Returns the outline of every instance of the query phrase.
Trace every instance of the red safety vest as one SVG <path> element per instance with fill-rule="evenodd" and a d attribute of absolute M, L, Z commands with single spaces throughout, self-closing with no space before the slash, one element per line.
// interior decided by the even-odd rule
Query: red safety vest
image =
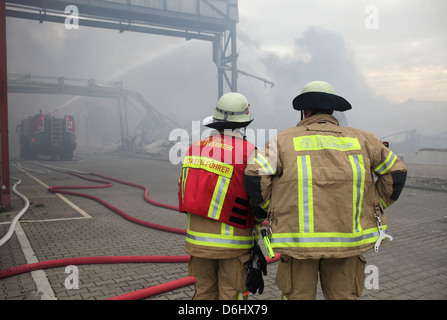
<path fill-rule="evenodd" d="M 251 228 L 255 225 L 249 201 L 249 197 L 243 186 L 243 176 L 248 157 L 255 147 L 254 145 L 245 140 L 232 136 L 220 134 L 222 135 L 213 135 L 205 139 L 196 142 L 189 149 L 185 157 L 180 181 L 179 204 L 179 211 L 196 214 L 240 228 Z"/>

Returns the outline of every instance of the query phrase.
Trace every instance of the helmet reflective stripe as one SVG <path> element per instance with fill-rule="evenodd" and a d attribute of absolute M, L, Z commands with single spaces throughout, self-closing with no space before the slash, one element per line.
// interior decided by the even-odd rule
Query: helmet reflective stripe
<path fill-rule="evenodd" d="M 237 112 L 231 111 L 226 111 L 217 107 L 216 106 L 215 110 L 220 113 L 224 114 L 224 119 L 222 120 L 227 120 L 228 116 L 231 115 L 249 115 L 249 108 L 248 106 L 245 110 Z"/>
<path fill-rule="evenodd" d="M 245 96 L 239 93 L 234 92 L 230 92 L 223 95 L 219 100 L 215 109 L 214 114 L 214 119 L 218 120 L 234 122 L 245 122 L 250 121 L 250 117 L 249 106 L 248 102 Z"/>

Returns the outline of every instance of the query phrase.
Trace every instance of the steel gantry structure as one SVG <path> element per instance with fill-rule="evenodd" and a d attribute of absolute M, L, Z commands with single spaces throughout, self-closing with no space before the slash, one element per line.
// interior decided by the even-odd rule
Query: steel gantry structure
<path fill-rule="evenodd" d="M 137 32 L 184 38 L 188 40 L 194 39 L 212 42 L 213 60 L 217 67 L 218 73 L 218 98 L 223 94 L 226 85 L 229 91 L 237 91 L 237 75 L 241 74 L 258 79 L 273 87 L 273 82 L 243 71 L 237 68 L 236 25 L 239 21 L 238 0 L 6 0 L 6 15 L 10 17 L 35 20 L 41 23 L 50 22 L 69 24 L 76 22 L 79 27 L 83 26 L 117 30 L 121 32 Z"/>
<path fill-rule="evenodd" d="M 267 80 L 237 69 L 236 32 L 236 25 L 239 20 L 238 0 L 0 0 L 1 5 L 0 16 L 1 23 L 0 38 L 2 48 L 0 54 L 0 84 L 1 112 L 0 119 L 2 123 L 1 134 L 2 170 L 1 174 L 2 198 L 2 204 L 9 207 L 9 180 L 9 167 L 8 160 L 7 100 L 6 45 L 5 16 L 23 19 L 35 20 L 41 23 L 48 22 L 63 23 L 68 27 L 91 27 L 116 30 L 120 32 L 136 32 L 183 38 L 187 40 L 195 39 L 212 42 L 213 60 L 217 67 L 218 83 L 218 98 L 223 95 L 225 86 L 231 91 L 237 91 L 237 79 L 238 73 L 253 77 L 271 86 L 275 85 Z"/>
<path fill-rule="evenodd" d="M 223 95 L 225 83 L 230 91 L 237 91 L 237 75 L 236 24 L 239 20 L 238 7 L 238 0 L 6 0 L 6 16 L 39 21 L 40 23 L 51 22 L 70 24 L 76 23 L 79 28 L 83 26 L 117 30 L 121 32 L 137 32 L 184 38 L 188 40 L 194 39 L 212 42 L 213 50 L 213 60 L 218 70 L 218 96 Z"/>

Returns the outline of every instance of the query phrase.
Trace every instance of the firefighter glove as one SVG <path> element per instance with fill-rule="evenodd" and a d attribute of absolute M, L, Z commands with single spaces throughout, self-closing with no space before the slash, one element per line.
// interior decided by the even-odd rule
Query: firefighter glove
<path fill-rule="evenodd" d="M 255 294 L 258 289 L 260 295 L 261 293 L 262 295 L 264 288 L 264 282 L 262 274 L 260 270 L 259 269 L 251 268 L 247 278 L 246 285 L 249 291 Z"/>
<path fill-rule="evenodd" d="M 264 289 L 264 284 L 263 275 L 267 275 L 267 262 L 259 246 L 256 242 L 252 250 L 252 259 L 248 263 L 248 267 L 249 273 L 246 281 L 246 285 L 249 291 L 253 293 L 259 292 L 259 294 L 262 294 Z"/>

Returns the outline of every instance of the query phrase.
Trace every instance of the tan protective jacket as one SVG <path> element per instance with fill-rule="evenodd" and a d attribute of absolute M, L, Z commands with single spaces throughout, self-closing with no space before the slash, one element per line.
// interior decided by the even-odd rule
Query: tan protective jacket
<path fill-rule="evenodd" d="M 384 209 L 397 200 L 405 182 L 406 176 L 406 168 L 402 161 L 376 137 L 371 133 L 358 129 L 339 126 L 335 117 L 327 114 L 317 114 L 299 122 L 297 126 L 283 131 L 270 141 L 263 151 L 254 151 L 245 170 L 244 182 L 252 200 L 252 204 L 266 209 L 273 233 L 270 241 L 275 252 L 283 253 L 298 259 L 313 258 L 340 258 L 354 256 L 371 249 L 379 236 L 376 215 L 380 216 L 384 229 L 387 229 Z M 376 183 L 373 173 L 378 177 Z"/>

